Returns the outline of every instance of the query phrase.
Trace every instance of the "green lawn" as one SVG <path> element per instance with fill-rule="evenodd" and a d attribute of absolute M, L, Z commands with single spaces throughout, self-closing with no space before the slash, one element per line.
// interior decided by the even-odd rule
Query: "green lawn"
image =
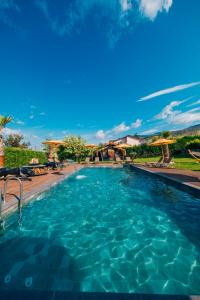
<path fill-rule="evenodd" d="M 176 157 L 172 160 L 175 162 L 175 168 L 182 169 L 186 169 L 196 171 L 200 171 L 200 164 L 193 159 L 189 157 L 184 157 L 178 158 L 180 157 Z M 138 158 L 133 161 L 137 163 L 153 162 L 157 162 L 159 159 L 159 157 L 153 157 L 151 158 Z"/>

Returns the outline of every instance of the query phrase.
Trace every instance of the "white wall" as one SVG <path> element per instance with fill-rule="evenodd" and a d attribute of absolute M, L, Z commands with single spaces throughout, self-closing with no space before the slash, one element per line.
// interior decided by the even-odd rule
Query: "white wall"
<path fill-rule="evenodd" d="M 139 145 L 142 143 L 137 139 L 131 138 L 132 137 L 127 137 L 127 144 L 130 145 L 134 146 Z"/>

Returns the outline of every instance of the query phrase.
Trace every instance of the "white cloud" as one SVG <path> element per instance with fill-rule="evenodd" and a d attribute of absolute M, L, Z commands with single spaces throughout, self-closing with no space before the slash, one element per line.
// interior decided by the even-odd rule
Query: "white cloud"
<path fill-rule="evenodd" d="M 46 114 L 45 112 L 42 112 L 38 115 L 43 116 L 47 115 Z"/>
<path fill-rule="evenodd" d="M 137 128 L 141 127 L 142 123 L 142 120 L 141 119 L 137 119 L 136 121 L 131 124 L 131 128 Z"/>
<path fill-rule="evenodd" d="M 157 14 L 163 12 L 163 11 L 168 12 L 173 3 L 173 0 L 140 0 L 139 3 L 139 7 L 141 12 L 143 16 L 151 20 L 152 22 L 157 16 Z"/>
<path fill-rule="evenodd" d="M 96 138 L 102 140 L 104 140 L 106 138 L 106 134 L 104 130 L 98 130 L 96 134 Z"/>
<path fill-rule="evenodd" d="M 127 12 L 128 10 L 132 9 L 132 4 L 130 0 L 120 0 L 121 8 L 123 12 Z"/>
<path fill-rule="evenodd" d="M 34 119 L 34 115 L 32 113 L 29 117 L 29 119 Z"/>
<path fill-rule="evenodd" d="M 163 109 L 160 113 L 153 118 L 153 120 L 159 120 L 166 121 L 168 124 L 173 125 L 193 125 L 197 122 L 200 122 L 200 107 L 194 108 L 184 112 L 180 110 L 174 110 L 174 108 L 180 105 L 189 99 L 185 99 L 187 100 L 179 101 L 173 101 L 165 107 Z"/>
<path fill-rule="evenodd" d="M 126 125 L 125 122 L 123 122 L 118 125 L 117 125 L 110 129 L 105 131 L 103 130 L 98 130 L 96 134 L 96 138 L 103 140 L 107 138 L 107 139 L 128 131 L 135 128 L 139 128 L 142 124 L 142 120 L 141 119 L 137 119 L 137 120 L 129 125 Z"/>
<path fill-rule="evenodd" d="M 194 125 L 198 123 L 199 123 L 200 119 L 200 108 L 196 108 L 198 109 L 193 109 L 188 111 L 179 113 L 175 115 L 174 116 L 171 121 L 171 124 L 174 125 L 185 125 L 189 126 L 190 125 Z"/>
<path fill-rule="evenodd" d="M 187 84 L 185 84 L 181 85 L 166 89 L 158 91 L 147 96 L 143 97 L 137 101 L 139 102 L 146 101 L 156 97 L 164 95 L 169 94 L 183 90 L 199 85 L 200 85 L 200 80 L 199 82 L 195 82 Z"/>
<path fill-rule="evenodd" d="M 113 128 L 110 132 L 112 132 L 117 135 L 118 134 L 125 132 L 129 130 L 130 130 L 130 126 L 126 126 L 126 125 L 124 122 L 114 127 Z"/>

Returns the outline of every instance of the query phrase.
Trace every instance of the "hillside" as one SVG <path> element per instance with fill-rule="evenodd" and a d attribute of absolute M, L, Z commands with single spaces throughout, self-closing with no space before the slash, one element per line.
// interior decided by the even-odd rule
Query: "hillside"
<path fill-rule="evenodd" d="M 173 136 L 191 135 L 200 135 L 200 124 L 192 126 L 191 126 L 187 128 L 181 130 L 173 131 L 171 132 Z"/>

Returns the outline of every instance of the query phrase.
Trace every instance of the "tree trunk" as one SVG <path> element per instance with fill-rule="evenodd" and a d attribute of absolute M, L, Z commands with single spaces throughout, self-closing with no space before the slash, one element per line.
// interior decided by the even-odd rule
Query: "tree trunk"
<path fill-rule="evenodd" d="M 170 157 L 169 146 L 167 145 L 163 145 L 162 148 L 163 158 L 163 162 L 167 162 L 166 163 L 169 161 Z"/>
<path fill-rule="evenodd" d="M 0 168 L 4 167 L 4 159 L 5 161 L 4 156 L 4 144 L 3 137 L 1 133 L 1 129 L 0 131 Z"/>

